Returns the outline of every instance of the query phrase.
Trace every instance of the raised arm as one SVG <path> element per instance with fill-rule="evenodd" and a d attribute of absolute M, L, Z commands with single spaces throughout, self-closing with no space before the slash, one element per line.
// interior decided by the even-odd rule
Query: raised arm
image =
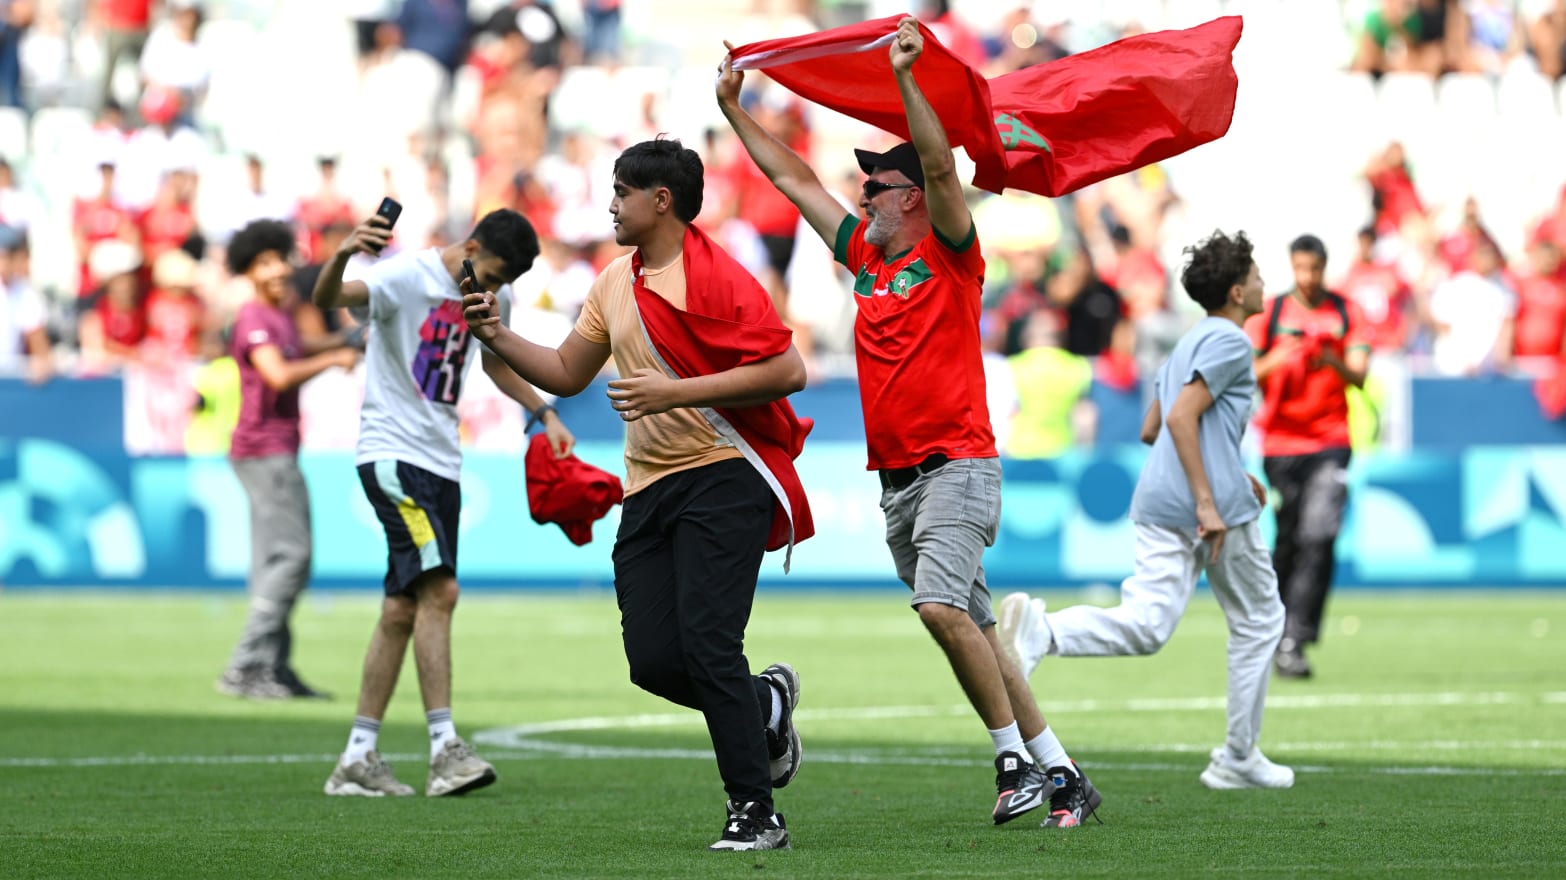
<path fill-rule="evenodd" d="M 838 230 L 848 212 L 823 185 L 804 159 L 762 127 L 738 102 L 744 73 L 733 70 L 731 57 L 726 54 L 720 66 L 716 89 L 718 105 L 752 159 L 778 190 L 794 203 L 809 224 L 830 248 L 834 245 Z M 732 50 L 733 46 L 725 40 L 725 46 Z"/>
<path fill-rule="evenodd" d="M 377 256 L 390 239 L 391 231 L 384 217 L 374 214 L 347 236 L 339 248 L 323 266 L 312 294 L 312 299 L 316 306 L 325 309 L 340 307 L 363 307 L 369 304 L 369 289 L 363 281 L 344 282 L 342 277 L 349 260 L 356 251 Z"/>
<path fill-rule="evenodd" d="M 948 242 L 965 242 L 974 225 L 967 206 L 946 131 L 915 80 L 913 66 L 923 50 L 924 38 L 916 18 L 910 16 L 902 19 L 890 50 L 890 59 L 905 109 L 912 142 L 917 150 L 925 179 L 924 190 L 932 226 Z"/>

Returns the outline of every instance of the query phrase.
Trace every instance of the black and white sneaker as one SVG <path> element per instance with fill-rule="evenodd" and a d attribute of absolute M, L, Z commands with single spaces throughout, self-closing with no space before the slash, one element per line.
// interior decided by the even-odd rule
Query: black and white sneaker
<path fill-rule="evenodd" d="M 995 759 L 997 799 L 993 814 L 994 824 L 1003 824 L 1041 806 L 1056 791 L 1056 783 L 1025 756 L 1015 752 L 1008 751 L 1001 754 Z"/>
<path fill-rule="evenodd" d="M 786 663 L 776 663 L 766 668 L 760 675 L 776 690 L 781 699 L 782 707 L 778 729 L 766 728 L 766 734 L 770 771 L 774 790 L 786 787 L 797 773 L 802 759 L 802 753 L 799 736 L 791 717 L 800 697 L 800 683 L 798 675 L 792 666 Z"/>
<path fill-rule="evenodd" d="M 1059 767 L 1051 768 L 1048 772 L 1057 786 L 1051 798 L 1049 815 L 1040 826 L 1066 828 L 1079 826 L 1089 814 L 1097 818 L 1096 811 L 1103 798 L 1073 760 L 1071 768 Z"/>
<path fill-rule="evenodd" d="M 728 817 L 721 838 L 708 848 L 712 851 L 740 851 L 786 849 L 790 848 L 789 836 L 782 814 L 770 814 L 764 806 L 755 802 L 737 803 L 731 800 L 726 803 Z"/>

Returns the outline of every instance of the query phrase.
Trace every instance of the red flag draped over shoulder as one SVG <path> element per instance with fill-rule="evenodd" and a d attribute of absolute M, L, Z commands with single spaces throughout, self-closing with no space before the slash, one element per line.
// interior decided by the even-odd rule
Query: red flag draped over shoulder
<path fill-rule="evenodd" d="M 938 42 L 921 24 L 926 46 L 912 70 L 954 145 L 963 147 L 976 164 L 973 185 L 993 192 L 1013 188 L 1053 197 L 1178 154 L 1225 135 L 1232 119 L 1237 89 L 1231 56 L 1243 30 L 1241 18 L 1229 15 L 1190 29 L 1137 35 L 1083 53 L 986 80 Z M 736 69 L 759 69 L 800 96 L 907 139 L 909 135 L 901 101 L 890 67 L 888 48 L 901 16 L 894 16 L 806 36 L 765 41 L 736 48 L 732 54 Z"/>
<path fill-rule="evenodd" d="M 633 280 L 638 311 L 655 352 L 679 378 L 708 375 L 774 357 L 788 350 L 793 333 L 783 325 L 766 291 L 743 267 L 695 226 L 688 226 L 684 241 L 683 258 L 687 284 L 686 310 L 680 311 L 642 282 L 639 251 L 633 259 Z M 785 398 L 761 406 L 714 409 L 720 423 L 714 426 L 736 443 L 771 486 L 777 502 L 766 549 L 774 550 L 803 541 L 815 533 L 808 501 L 794 463 L 814 422 L 799 418 Z"/>

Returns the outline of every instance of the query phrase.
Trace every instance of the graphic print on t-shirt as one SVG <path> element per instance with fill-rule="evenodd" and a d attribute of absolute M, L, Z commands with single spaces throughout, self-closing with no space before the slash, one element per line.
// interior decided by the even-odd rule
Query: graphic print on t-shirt
<path fill-rule="evenodd" d="M 463 318 L 460 301 L 448 300 L 430 311 L 419 331 L 420 341 L 412 364 L 413 380 L 426 399 L 436 403 L 455 405 L 460 394 L 465 358 L 468 350 L 469 330 Z"/>
<path fill-rule="evenodd" d="M 869 272 L 868 266 L 862 265 L 856 276 L 854 287 L 856 295 L 870 297 L 894 294 L 906 300 L 914 287 L 931 279 L 934 275 L 922 259 L 916 259 L 896 273 L 886 288 L 876 289 L 874 285 L 878 278 L 876 274 Z"/>

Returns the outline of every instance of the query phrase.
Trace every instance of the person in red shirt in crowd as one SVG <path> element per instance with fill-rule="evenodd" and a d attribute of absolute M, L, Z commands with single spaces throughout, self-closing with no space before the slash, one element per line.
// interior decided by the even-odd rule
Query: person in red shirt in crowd
<path fill-rule="evenodd" d="M 1372 203 L 1375 213 L 1374 225 L 1380 235 L 1398 235 L 1409 222 L 1424 222 L 1426 210 L 1413 181 L 1402 143 L 1393 141 L 1369 163 L 1365 171 L 1365 176 L 1372 189 Z"/>
<path fill-rule="evenodd" d="M 1303 646 L 1317 641 L 1334 570 L 1334 549 L 1347 497 L 1347 469 L 1351 454 L 1346 387 L 1363 387 L 1368 369 L 1369 352 L 1363 316 L 1357 304 L 1323 287 L 1327 257 L 1325 245 L 1314 235 L 1301 235 L 1289 245 L 1295 288 L 1268 301 L 1262 313 L 1251 317 L 1245 325 L 1256 352 L 1255 371 L 1264 396 L 1257 422 L 1263 433 L 1264 468 L 1269 482 L 1281 495 L 1273 560 L 1286 613 L 1285 628 L 1274 660 L 1278 674 L 1288 677 L 1307 677 L 1312 673 Z"/>
<path fill-rule="evenodd" d="M 141 258 L 139 249 L 131 243 L 110 239 L 93 245 L 89 262 L 89 278 L 94 292 L 82 299 L 78 330 L 84 373 L 91 375 L 112 372 L 127 362 L 137 360 L 147 330 L 146 317 L 139 273 Z"/>
<path fill-rule="evenodd" d="M 95 13 L 106 39 L 99 102 L 100 107 L 109 105 L 113 99 L 113 76 L 122 58 L 128 60 L 133 67 L 139 67 L 140 58 L 148 37 L 154 0 L 96 0 Z"/>
<path fill-rule="evenodd" d="M 1562 273 L 1562 249 L 1550 238 L 1536 237 L 1529 247 L 1529 271 L 1517 279 L 1518 310 L 1514 322 L 1513 357 L 1559 357 L 1566 354 L 1566 277 Z"/>
<path fill-rule="evenodd" d="M 323 262 L 334 250 L 323 245 L 323 237 L 326 229 L 334 224 L 352 229 L 358 218 L 352 202 L 341 190 L 337 182 L 335 157 L 323 156 L 317 159 L 319 181 L 316 190 L 300 198 L 295 211 L 294 219 L 301 232 L 301 255 L 305 263 Z"/>
<path fill-rule="evenodd" d="M 1101 280 L 1119 293 L 1125 305 L 1126 317 L 1134 323 L 1167 307 L 1168 274 L 1155 249 L 1145 244 L 1134 243 L 1131 231 L 1127 226 L 1118 223 L 1109 228 L 1108 236 L 1112 245 L 1113 260 L 1098 265 L 1098 273 Z"/>
<path fill-rule="evenodd" d="M 94 247 L 102 241 L 121 240 L 134 246 L 139 244 L 139 236 L 133 213 L 117 199 L 114 193 L 116 170 L 114 162 L 104 161 L 99 164 L 100 186 L 98 193 L 92 198 L 78 198 L 74 200 L 72 214 L 73 237 L 79 264 L 78 296 L 85 297 L 92 293 L 97 286 L 89 264 Z"/>
<path fill-rule="evenodd" d="M 166 173 L 153 203 L 136 217 L 145 266 L 151 269 L 165 253 L 181 248 L 198 231 L 193 202 L 196 185 L 196 174 L 192 168 L 175 168 Z M 150 275 L 142 280 L 150 281 Z"/>
<path fill-rule="evenodd" d="M 856 149 L 857 162 L 866 176 L 859 204 L 868 221 L 851 214 L 823 184 L 807 162 L 749 116 L 739 99 L 743 77 L 725 56 L 717 85 L 718 106 L 768 180 L 798 206 L 809 225 L 833 250 L 835 259 L 854 273 L 855 347 L 870 468 L 878 471 L 887 540 L 900 579 L 914 592 L 910 603 L 940 648 L 994 742 L 997 796 L 991 818 L 999 825 L 1047 804 L 1046 827 L 1075 827 L 1102 799 L 1046 723 L 1025 677 L 1000 645 L 981 558 L 999 532 L 1001 468 L 991 426 L 981 348 L 980 316 L 984 261 L 945 130 L 913 73 L 925 43 L 916 18 L 904 17 L 887 51 L 912 139 L 882 153 Z"/>
<path fill-rule="evenodd" d="M 152 274 L 152 288 L 147 297 L 145 309 L 146 323 L 145 351 L 150 359 L 169 365 L 182 363 L 195 358 L 200 350 L 206 328 L 207 308 L 196 292 L 198 265 L 196 260 L 183 250 L 177 248 L 163 252 L 154 262 Z"/>
<path fill-rule="evenodd" d="M 1359 307 L 1365 319 L 1365 336 L 1373 351 L 1401 351 L 1407 345 L 1412 324 L 1413 292 L 1392 263 L 1377 260 L 1374 255 L 1374 248 L 1378 237 L 1374 226 L 1365 226 L 1358 233 L 1356 258 L 1338 284 L 1337 290 Z"/>
<path fill-rule="evenodd" d="M 1480 216 L 1477 200 L 1472 195 L 1465 199 L 1462 218 L 1457 228 L 1440 240 L 1437 251 L 1449 274 L 1455 275 L 1473 268 L 1473 253 L 1481 241 L 1486 241 L 1499 250 L 1494 238 L 1485 227 Z"/>

